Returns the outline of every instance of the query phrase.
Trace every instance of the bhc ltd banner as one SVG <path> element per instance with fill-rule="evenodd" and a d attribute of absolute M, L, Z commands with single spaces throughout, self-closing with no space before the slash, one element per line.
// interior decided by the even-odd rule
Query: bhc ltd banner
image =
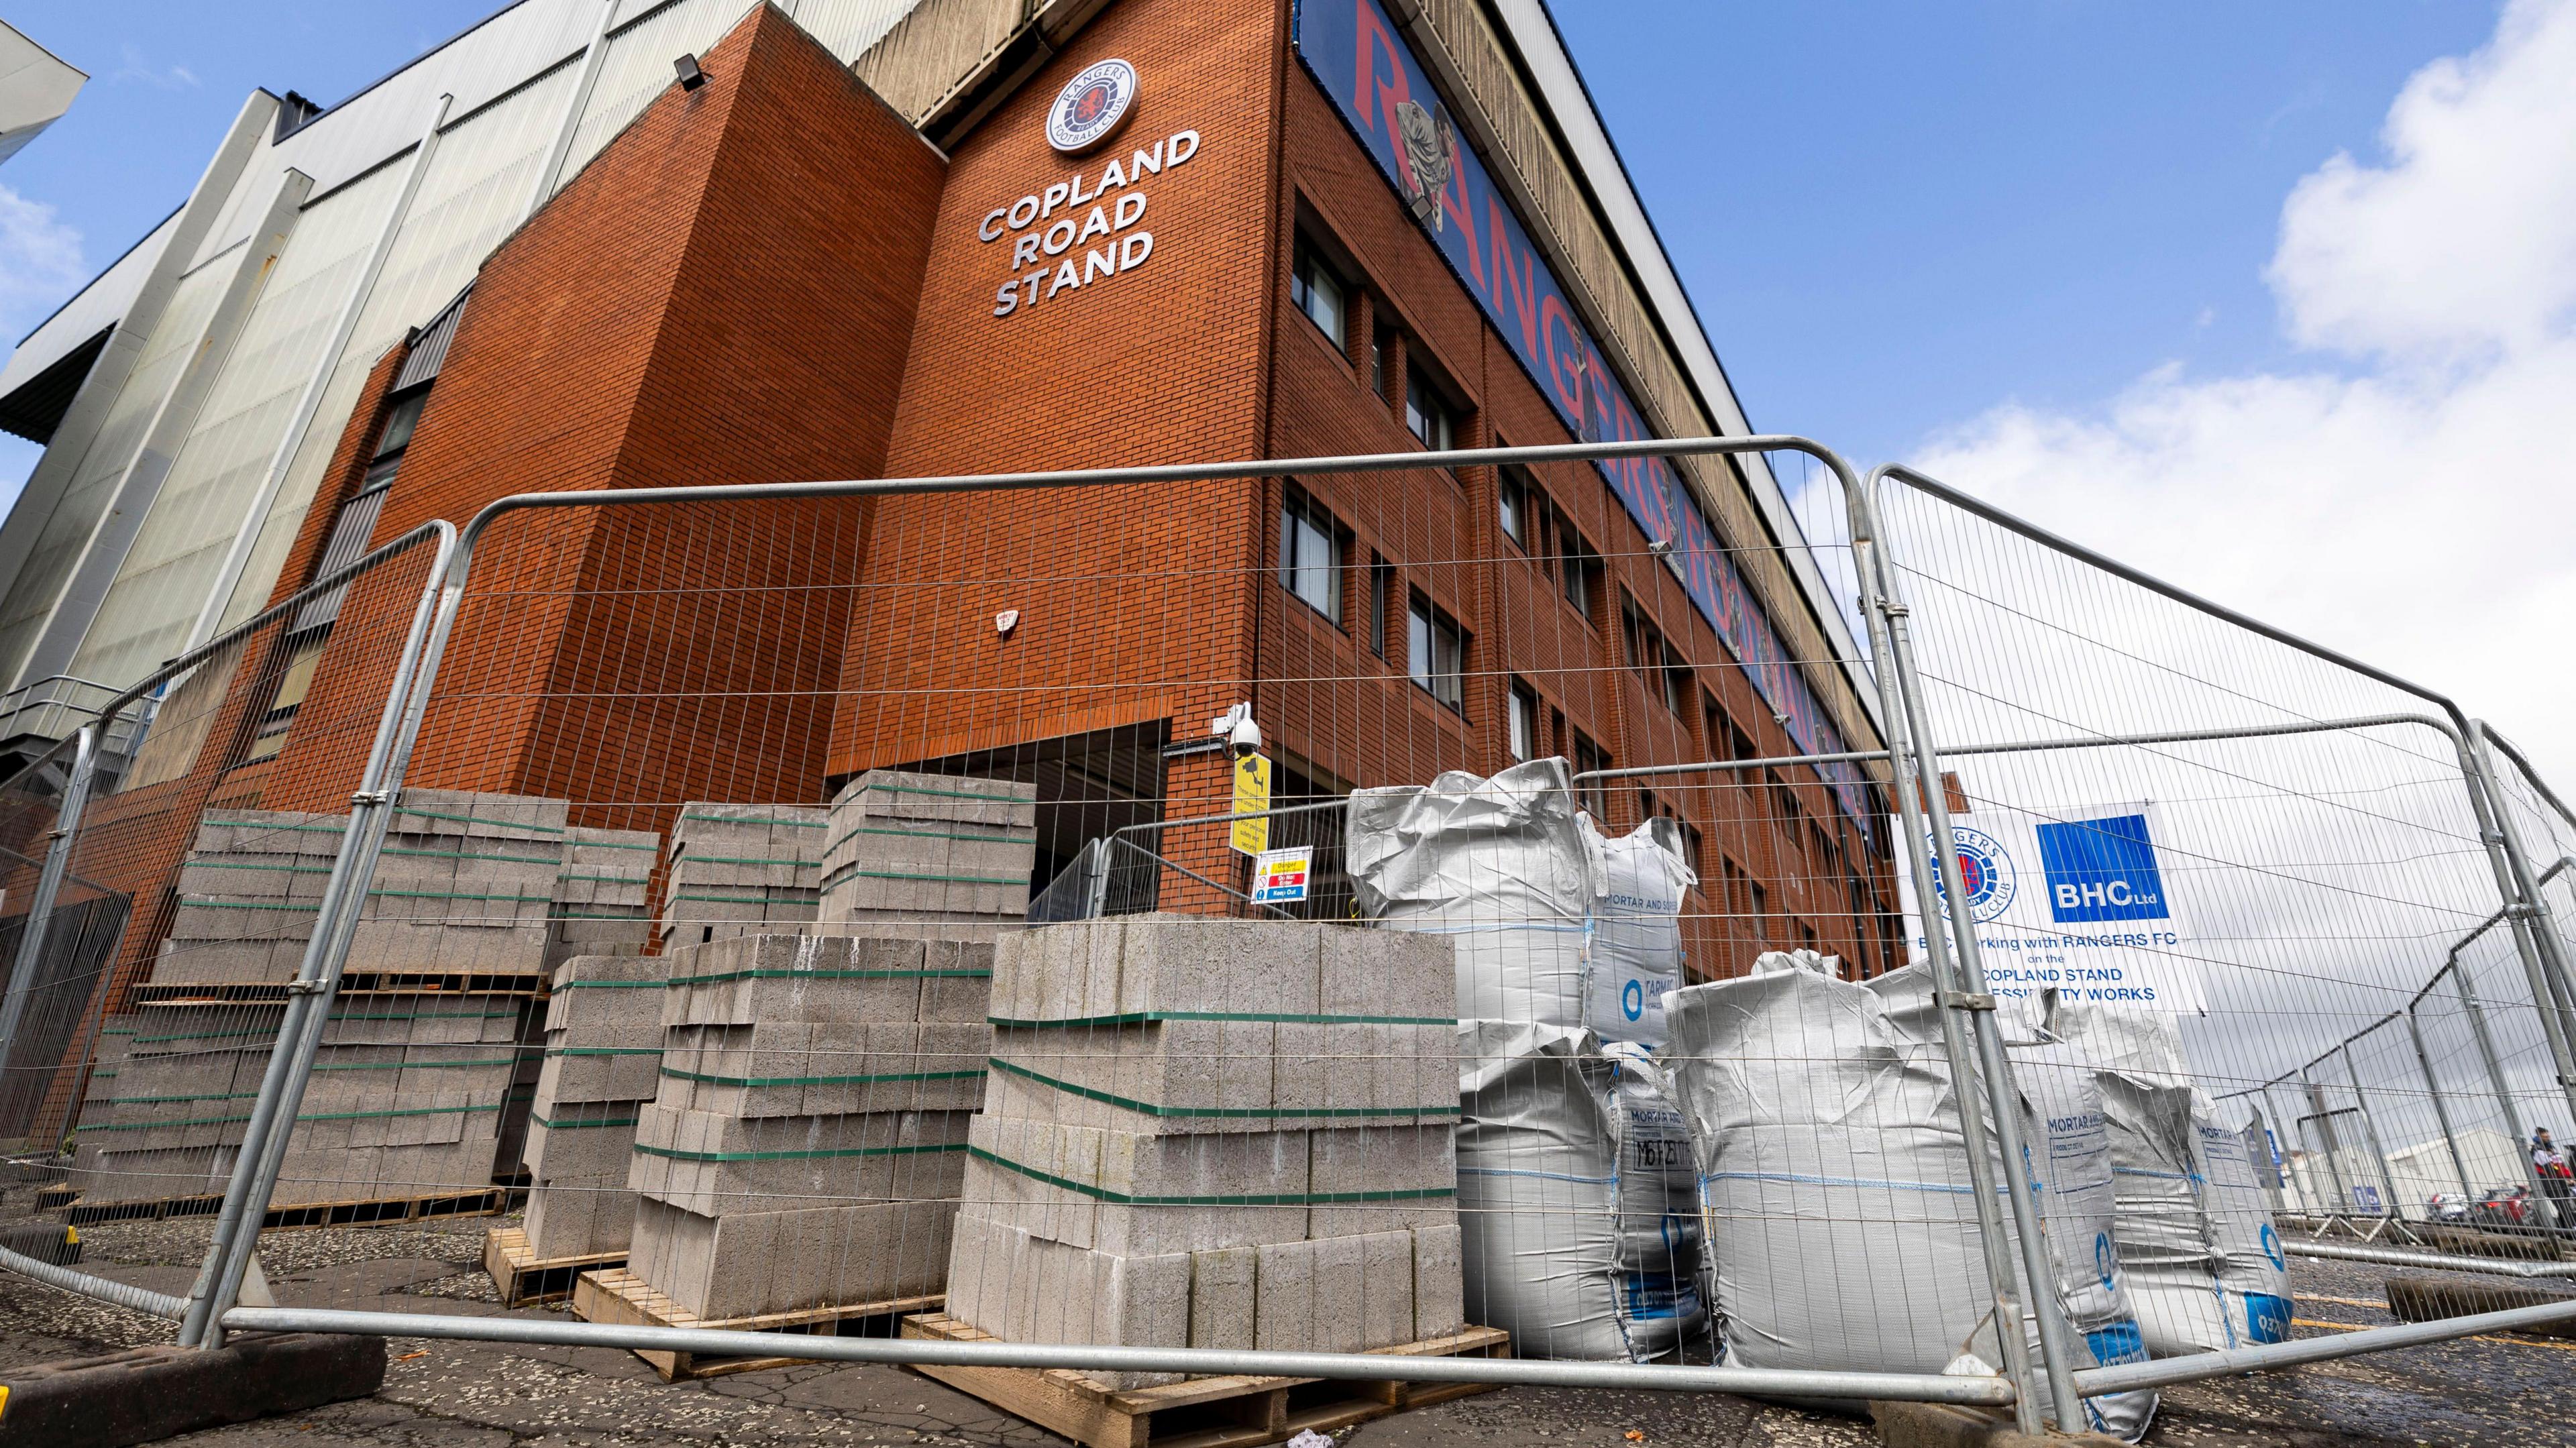
<path fill-rule="evenodd" d="M 2161 834 L 2153 805 L 2138 803 L 2037 811 L 1980 812 L 1972 821 L 1953 817 L 1954 847 L 1990 991 L 2000 999 L 2027 1002 L 2035 1019 L 2040 993 L 2053 989 L 2065 1000 L 2200 1015 L 2207 1007 L 2194 940 L 2156 847 Z M 1924 923 L 1909 870 L 1897 874 L 1912 962 L 1925 960 Z"/>

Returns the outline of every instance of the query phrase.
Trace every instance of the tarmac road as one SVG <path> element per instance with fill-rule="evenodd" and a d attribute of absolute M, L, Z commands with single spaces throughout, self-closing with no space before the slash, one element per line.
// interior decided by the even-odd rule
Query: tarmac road
<path fill-rule="evenodd" d="M 622 1448 L 626 1445 L 997 1445 L 1056 1448 L 1062 1441 L 967 1396 L 896 1368 L 808 1365 L 669 1386 L 624 1351 L 396 1339 L 385 1387 L 376 1397 L 171 1440 L 200 1448 Z M 2149 1444 L 2218 1448 L 2260 1445 L 2576 1445 L 2576 1345 L 2485 1339 L 2169 1390 Z M 1369 1423 L 1339 1435 L 1340 1448 L 1621 1448 L 1876 1444 L 1868 1424 L 1728 1397 L 1511 1388 Z M 479 1265 L 483 1233 L 503 1219 L 463 1218 L 414 1226 L 277 1232 L 264 1239 L 262 1262 L 281 1301 L 296 1305 L 497 1315 L 497 1297 Z M 82 1355 L 168 1339 L 168 1324 L 0 1273 L 0 1366 Z M 187 1290 L 211 1225 L 201 1220 L 85 1226 L 86 1268 L 172 1293 Z M 2302 1262 L 2296 1268 L 2303 1336 L 2388 1322 L 2379 1268 Z"/>

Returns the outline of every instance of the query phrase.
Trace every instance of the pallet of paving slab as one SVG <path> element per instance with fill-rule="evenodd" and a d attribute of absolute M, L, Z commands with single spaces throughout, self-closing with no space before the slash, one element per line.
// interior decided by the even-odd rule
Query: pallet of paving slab
<path fill-rule="evenodd" d="M 571 1292 L 571 1309 L 578 1318 L 596 1323 L 773 1333 L 783 1336 L 893 1336 L 898 1319 L 944 1306 L 944 1292 L 867 1303 L 817 1307 L 731 1319 L 702 1319 L 625 1268 L 608 1268 L 580 1273 Z M 813 1360 L 789 1355 L 727 1356 L 635 1348 L 636 1353 L 668 1383 L 800 1364 Z"/>
<path fill-rule="evenodd" d="M 504 1308 L 552 1302 L 570 1297 L 577 1277 L 594 1269 L 623 1267 L 629 1254 L 623 1249 L 591 1254 L 538 1259 L 522 1228 L 502 1227 L 487 1231 L 483 1261 L 496 1286 Z"/>
<path fill-rule="evenodd" d="M 1325 1434 L 1380 1417 L 1491 1390 L 1496 1383 L 1412 1382 L 1394 1373 L 1384 1380 L 1328 1380 L 1284 1377 L 1216 1376 L 1133 1390 L 1109 1389 L 1072 1370 L 916 1364 L 914 1370 L 1090 1448 L 1256 1448 L 1311 1430 Z M 1504 1330 L 1471 1326 L 1451 1335 L 1371 1351 L 1394 1359 L 1415 1356 L 1509 1357 L 1509 1335 Z M 968 1323 L 934 1312 L 905 1318 L 902 1336 L 937 1341 L 999 1341 Z"/>
<path fill-rule="evenodd" d="M 520 1194 L 507 1187 L 495 1186 L 422 1195 L 272 1205 L 263 1218 L 263 1230 L 362 1225 L 387 1225 L 458 1216 L 495 1215 L 511 1209 Z M 170 1198 L 90 1203 L 76 1200 L 63 1209 L 70 1225 L 217 1215 L 224 1201 L 221 1193 Z"/>
<path fill-rule="evenodd" d="M 58 1182 L 39 1189 L 33 1196 L 33 1210 L 40 1212 L 57 1210 L 71 1205 L 80 1196 L 80 1189 L 68 1183 Z"/>
<path fill-rule="evenodd" d="M 548 977 L 542 974 L 469 972 L 382 972 L 351 968 L 344 972 L 337 996 L 455 994 L 537 996 L 545 992 Z M 135 1005 L 281 1005 L 294 993 L 290 982 L 207 982 L 143 983 L 132 987 L 129 999 Z"/>

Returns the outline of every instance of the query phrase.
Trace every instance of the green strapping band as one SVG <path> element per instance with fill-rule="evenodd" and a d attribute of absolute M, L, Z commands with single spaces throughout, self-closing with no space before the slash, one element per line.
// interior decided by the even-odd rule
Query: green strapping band
<path fill-rule="evenodd" d="M 705 855 L 689 855 L 684 857 L 682 864 L 694 863 L 765 866 L 782 865 L 798 868 L 818 868 L 818 862 L 800 858 L 740 857 L 728 857 Z"/>
<path fill-rule="evenodd" d="M 112 1106 L 135 1104 L 160 1104 L 212 1100 L 254 1099 L 260 1094 L 256 1091 L 244 1092 L 212 1093 L 164 1096 L 130 1097 L 117 1098 L 108 1103 Z"/>
<path fill-rule="evenodd" d="M 1281 1013 L 1146 1011 L 1056 1020 L 987 1017 L 988 1023 L 998 1027 L 1034 1029 L 1142 1024 L 1178 1021 L 1311 1024 L 1376 1024 L 1456 1027 L 1454 1018 Z"/>
<path fill-rule="evenodd" d="M 533 824 L 518 824 L 467 815 L 450 814 L 398 805 L 393 813 L 417 817 L 487 825 L 503 829 L 521 829 L 549 833 L 566 833 L 568 828 Z"/>
<path fill-rule="evenodd" d="M 594 1056 L 659 1055 L 663 1053 L 661 1047 L 643 1048 L 605 1048 L 545 1047 L 545 1055 L 549 1057 L 576 1056 Z"/>
<path fill-rule="evenodd" d="M 637 1125 L 638 1117 L 567 1121 L 552 1121 L 537 1115 L 532 1110 L 529 1119 L 532 1123 L 550 1130 L 619 1127 Z"/>
<path fill-rule="evenodd" d="M 661 846 L 657 843 L 640 843 L 609 841 L 597 841 L 573 840 L 572 847 L 576 849 L 592 849 L 603 848 L 636 851 L 653 851 L 658 853 Z"/>
<path fill-rule="evenodd" d="M 185 867 L 210 870 L 242 870 L 270 872 L 331 874 L 334 867 L 329 865 L 302 866 L 298 865 L 273 865 L 191 860 L 184 863 Z M 385 853 L 398 853 L 393 850 Z"/>
<path fill-rule="evenodd" d="M 629 981 L 589 980 L 585 979 L 560 983 L 553 986 L 552 990 L 558 993 L 578 989 L 662 989 L 666 986 L 664 981 Z"/>
<path fill-rule="evenodd" d="M 787 904 L 802 904 L 808 902 L 785 900 L 775 900 L 765 896 L 757 897 L 685 893 L 672 896 L 673 900 L 706 903 L 745 904 L 756 905 Z M 804 887 L 786 886 L 781 889 L 800 889 Z"/>
<path fill-rule="evenodd" d="M 640 913 L 624 914 L 604 914 L 564 910 L 550 911 L 549 920 L 562 920 L 627 921 L 645 924 L 649 918 Z M 640 904 L 631 908 L 639 913 L 644 908 Z"/>
<path fill-rule="evenodd" d="M 499 1102 L 488 1105 L 400 1109 L 304 1114 L 294 1118 L 299 1122 L 407 1117 L 455 1114 L 459 1115 L 502 1110 Z M 222 1125 L 246 1123 L 251 1117 L 244 1115 L 162 1122 L 104 1124 L 78 1128 L 85 1132 L 106 1132 L 206 1125 Z"/>
<path fill-rule="evenodd" d="M 649 878 L 649 874 L 584 872 L 566 870 L 558 873 L 558 880 L 583 880 L 597 882 L 610 882 L 634 884 L 645 884 Z"/>
<path fill-rule="evenodd" d="M 972 791 L 946 790 L 886 783 L 875 783 L 862 785 L 860 793 L 882 792 L 918 795 L 932 797 L 970 799 L 995 803 L 1014 804 L 1034 801 L 1021 801 L 1014 795 Z"/>
<path fill-rule="evenodd" d="M 136 1038 L 134 1045 L 203 1039 L 237 1039 L 250 1036 L 275 1036 L 276 1028 L 269 1028 L 222 1032 L 208 1032 Z"/>
<path fill-rule="evenodd" d="M 489 1060 L 435 1061 L 413 1061 L 372 1063 L 316 1064 L 310 1068 L 315 1071 L 354 1071 L 438 1069 L 515 1065 L 514 1057 Z"/>
<path fill-rule="evenodd" d="M 999 877 L 863 870 L 852 867 L 844 867 L 826 879 L 826 886 L 851 878 L 875 878 L 879 879 L 981 884 L 1005 886 L 1025 882 L 1025 876 Z"/>
<path fill-rule="evenodd" d="M 737 819 L 684 813 L 679 818 L 683 820 L 699 822 L 744 825 L 769 825 L 802 828 L 827 828 L 827 821 L 804 821 L 789 819 Z"/>
<path fill-rule="evenodd" d="M 1157 1196 L 1120 1193 L 1046 1173 L 1002 1157 L 983 1148 L 969 1146 L 971 1157 L 1045 1184 L 1065 1189 L 1110 1204 L 1152 1206 L 1295 1206 L 1432 1200 L 1455 1197 L 1455 1188 L 1442 1187 L 1375 1192 L 1244 1194 L 1197 1196 Z"/>
<path fill-rule="evenodd" d="M 1025 843 L 1015 834 L 974 833 L 934 830 L 913 830 L 884 827 L 861 826 L 833 840 L 826 847 L 827 854 L 860 835 L 880 835 L 913 838 L 926 838 L 985 843 Z M 1009 825 L 995 825 L 988 829 L 1007 831 L 1017 828 Z"/>
<path fill-rule="evenodd" d="M 991 969 L 836 970 L 791 970 L 754 968 L 706 975 L 673 977 L 667 983 L 670 987 L 723 983 L 745 979 L 812 979 L 990 978 Z"/>
<path fill-rule="evenodd" d="M 522 863 L 561 864 L 558 859 L 546 857 L 528 857 L 470 853 L 466 852 L 399 848 L 388 847 L 381 850 L 382 855 Z"/>
<path fill-rule="evenodd" d="M 952 1071 L 773 1078 L 730 1077 L 688 1071 L 666 1065 L 661 1068 L 661 1075 L 703 1084 L 742 1087 L 766 1087 L 812 1085 L 867 1084 L 980 1078 L 988 1074 L 982 1069 Z"/>
<path fill-rule="evenodd" d="M 1459 1106 L 1316 1108 L 1212 1108 L 1163 1106 L 1138 1101 L 1052 1078 L 1007 1061 L 993 1059 L 991 1068 L 1059 1091 L 1144 1114 L 1168 1118 L 1271 1119 L 1399 1117 L 1458 1115 Z"/>
<path fill-rule="evenodd" d="M 423 1019 L 491 1019 L 517 1016 L 517 1011 L 460 1012 L 425 1012 L 405 1014 L 335 1014 L 329 1018 L 334 1021 L 355 1020 L 378 1021 L 411 1021 Z"/>
<path fill-rule="evenodd" d="M 690 1162 L 726 1162 L 807 1159 L 944 1153 L 970 1150 L 966 1143 L 785 1151 L 737 1152 L 686 1152 L 674 1149 L 649 1146 L 639 1142 L 633 1147 L 637 1153 Z"/>

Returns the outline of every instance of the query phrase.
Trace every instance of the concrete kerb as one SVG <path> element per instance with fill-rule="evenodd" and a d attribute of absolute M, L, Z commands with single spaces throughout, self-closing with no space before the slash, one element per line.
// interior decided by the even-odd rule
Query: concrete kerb
<path fill-rule="evenodd" d="M 117 1448 L 371 1395 L 382 1386 L 388 1356 L 380 1337 L 290 1333 L 247 1337 L 222 1349 L 202 1350 L 154 1345 L 97 1357 L 0 1370 L 0 1448 Z"/>

